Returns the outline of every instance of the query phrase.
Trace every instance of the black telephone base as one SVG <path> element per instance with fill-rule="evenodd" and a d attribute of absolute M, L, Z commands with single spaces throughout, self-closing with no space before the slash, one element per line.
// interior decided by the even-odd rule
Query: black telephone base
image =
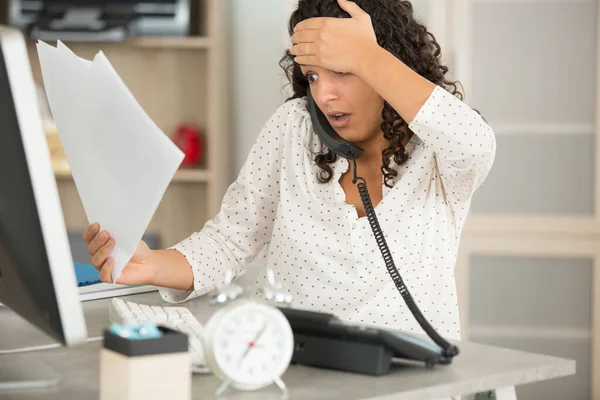
<path fill-rule="evenodd" d="M 339 339 L 305 335 L 303 334 L 294 334 L 295 343 L 292 359 L 292 363 L 302 364 L 312 366 L 358 373 L 377 376 L 385 374 L 389 372 L 393 356 L 393 352 L 384 345 L 357 342 Z"/>

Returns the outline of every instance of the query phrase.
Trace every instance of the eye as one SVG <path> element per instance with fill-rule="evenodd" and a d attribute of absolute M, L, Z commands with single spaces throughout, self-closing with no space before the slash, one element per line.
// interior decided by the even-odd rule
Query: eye
<path fill-rule="evenodd" d="M 310 84 L 314 83 L 317 79 L 318 81 L 318 75 L 317 75 L 314 73 L 309 73 L 305 75 L 305 77 Z"/>

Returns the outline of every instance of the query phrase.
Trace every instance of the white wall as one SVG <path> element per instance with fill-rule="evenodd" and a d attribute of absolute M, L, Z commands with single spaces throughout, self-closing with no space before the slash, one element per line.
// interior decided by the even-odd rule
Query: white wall
<path fill-rule="evenodd" d="M 232 126 L 235 142 L 232 147 L 234 153 L 235 165 L 234 170 L 236 175 L 243 164 L 261 128 L 286 98 L 283 86 L 285 82 L 283 72 L 278 64 L 283 54 L 287 36 L 286 31 L 287 21 L 290 7 L 288 2 L 280 0 L 230 0 L 230 52 L 231 91 L 230 96 L 232 108 Z"/>

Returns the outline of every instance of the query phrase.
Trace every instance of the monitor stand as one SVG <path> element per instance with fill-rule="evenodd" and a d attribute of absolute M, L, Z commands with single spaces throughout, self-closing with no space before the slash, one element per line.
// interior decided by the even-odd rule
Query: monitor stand
<path fill-rule="evenodd" d="M 39 356 L 27 354 L 16 354 L 12 355 L 0 355 L 0 393 L 5 393 L 8 391 L 45 389 L 58 386 L 60 382 L 60 376 L 42 361 Z M 0 398 L 5 398 L 1 394 Z"/>

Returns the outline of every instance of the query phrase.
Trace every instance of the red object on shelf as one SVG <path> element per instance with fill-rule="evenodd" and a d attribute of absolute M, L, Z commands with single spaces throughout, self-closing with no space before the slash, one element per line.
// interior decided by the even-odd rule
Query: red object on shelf
<path fill-rule="evenodd" d="M 184 158 L 181 165 L 184 166 L 193 166 L 198 164 L 204 155 L 204 144 L 200 129 L 195 126 L 188 124 L 181 124 L 176 129 L 173 135 L 173 141 L 184 154 Z"/>

